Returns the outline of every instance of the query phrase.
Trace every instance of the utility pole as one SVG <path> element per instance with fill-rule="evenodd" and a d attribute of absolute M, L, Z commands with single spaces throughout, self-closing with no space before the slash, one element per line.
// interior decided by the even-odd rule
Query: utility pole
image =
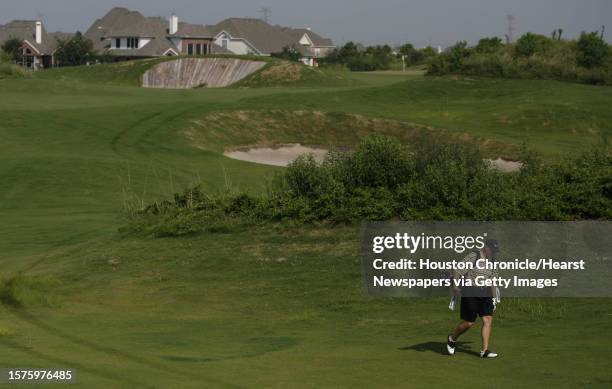
<path fill-rule="evenodd" d="M 507 17 L 507 32 L 506 37 L 507 43 L 511 43 L 514 39 L 514 34 L 516 30 L 516 19 L 514 15 L 508 14 Z"/>
<path fill-rule="evenodd" d="M 262 20 L 267 23 L 269 23 L 271 12 L 272 14 L 272 8 L 270 7 L 262 7 L 259 11 L 262 15 Z"/>

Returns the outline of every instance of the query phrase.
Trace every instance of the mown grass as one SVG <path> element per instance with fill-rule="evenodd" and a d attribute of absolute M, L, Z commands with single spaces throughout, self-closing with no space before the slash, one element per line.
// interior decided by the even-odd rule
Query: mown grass
<path fill-rule="evenodd" d="M 440 354 L 444 337 L 458 317 L 446 309 L 447 301 L 413 300 L 373 300 L 362 295 L 358 228 L 297 228 L 247 227 L 228 233 L 203 234 L 179 239 L 154 239 L 119 235 L 116 229 L 125 223 L 121 209 L 127 192 L 145 201 L 162 199 L 199 181 L 209 190 L 244 189 L 257 194 L 265 190 L 265 181 L 278 169 L 225 159 L 218 150 L 241 145 L 247 138 L 233 121 L 230 135 L 204 138 L 204 150 L 196 148 L 183 132 L 197 121 L 215 114 L 242 111 L 309 111 L 336 112 L 403 121 L 518 145 L 522 143 L 551 157 L 584 150 L 610 130 L 610 89 L 552 82 L 435 78 L 396 74 L 349 74 L 359 83 L 337 87 L 313 84 L 298 88 L 290 87 L 180 91 L 146 90 L 110 80 L 114 71 L 94 73 L 92 69 L 63 69 L 24 79 L 9 79 L 0 81 L 0 261 L 5 293 L 19 303 L 0 306 L 0 367 L 75 367 L 81 387 L 224 387 L 467 386 L 475 375 L 500 387 L 567 386 L 606 387 L 612 382 L 606 366 L 612 344 L 608 341 L 610 300 L 567 300 L 560 309 L 542 309 L 559 303 L 547 301 L 502 305 L 494 336 L 495 347 L 504 357 L 487 365 L 467 351 L 450 360 Z M 478 352 L 478 333 L 467 334 L 464 346 Z M 6 286 L 19 273 L 22 279 Z"/>

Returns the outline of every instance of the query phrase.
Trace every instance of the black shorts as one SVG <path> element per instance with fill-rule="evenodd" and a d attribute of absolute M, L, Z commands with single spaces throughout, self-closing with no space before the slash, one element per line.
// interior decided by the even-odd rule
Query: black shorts
<path fill-rule="evenodd" d="M 474 322 L 479 315 L 481 317 L 486 316 L 492 316 L 495 309 L 492 297 L 461 297 L 461 319 L 470 322 Z"/>

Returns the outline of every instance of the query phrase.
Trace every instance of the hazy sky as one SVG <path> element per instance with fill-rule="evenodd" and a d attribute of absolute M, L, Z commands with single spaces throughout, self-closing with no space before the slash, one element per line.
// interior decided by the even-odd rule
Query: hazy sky
<path fill-rule="evenodd" d="M 0 24 L 16 19 L 32 19 L 42 17 L 49 31 L 85 31 L 95 19 L 101 17 L 113 6 L 122 6 L 138 10 L 146 16 L 167 16 L 174 11 L 183 20 L 196 23 L 214 24 L 228 17 L 260 17 L 259 9 L 264 6 L 272 8 L 270 20 L 276 24 L 298 27 L 311 27 L 316 31 L 341 43 L 351 40 L 370 44 L 383 42 L 394 44 L 409 41 L 419 46 L 430 44 L 447 46 L 459 40 L 466 40 L 473 43 L 483 36 L 503 36 L 506 31 L 506 15 L 515 15 L 517 35 L 528 31 L 549 34 L 556 28 L 563 28 L 565 37 L 575 37 L 582 30 L 598 30 L 604 24 L 608 28 L 606 39 L 612 42 L 612 1 L 608 0 L 265 0 L 48 0 L 0 0 Z"/>

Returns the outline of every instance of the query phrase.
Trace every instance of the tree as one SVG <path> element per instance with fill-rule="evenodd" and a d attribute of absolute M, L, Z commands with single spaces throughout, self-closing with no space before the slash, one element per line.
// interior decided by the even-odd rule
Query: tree
<path fill-rule="evenodd" d="M 22 41 L 17 38 L 10 38 L 2 44 L 1 48 L 3 52 L 8 55 L 10 61 L 17 62 L 21 62 L 22 58 Z"/>
<path fill-rule="evenodd" d="M 520 57 L 530 57 L 537 53 L 543 53 L 548 47 L 552 43 L 551 39 L 545 36 L 528 32 L 519 38 L 516 43 L 515 50 L 515 54 Z"/>
<path fill-rule="evenodd" d="M 427 46 L 420 50 L 424 57 L 424 61 L 428 61 L 434 58 L 438 55 L 438 53 L 435 49 L 430 46 Z"/>
<path fill-rule="evenodd" d="M 360 52 L 360 51 L 357 45 L 353 42 L 347 42 L 341 49 L 340 47 L 338 54 L 340 59 L 342 63 L 346 63 L 352 58 L 359 56 Z"/>
<path fill-rule="evenodd" d="M 77 66 L 86 64 L 91 61 L 95 60 L 98 57 L 93 49 L 93 42 L 85 37 L 78 31 L 73 38 L 66 40 L 58 40 L 58 47 L 55 54 L 55 57 L 60 66 Z"/>
<path fill-rule="evenodd" d="M 426 58 L 422 51 L 417 50 L 411 43 L 407 43 L 400 47 L 399 52 L 405 59 L 407 65 L 411 65 L 418 64 L 422 62 Z"/>
<path fill-rule="evenodd" d="M 503 47 L 502 40 L 498 37 L 492 37 L 488 38 L 484 38 L 480 39 L 478 43 L 475 47 L 476 52 L 480 53 L 491 54 L 496 52 Z"/>
<path fill-rule="evenodd" d="M 594 32 L 590 33 L 582 32 L 577 44 L 578 55 L 577 56 L 577 61 L 579 65 L 587 68 L 591 68 L 601 66 L 608 56 L 610 50 L 608 44 L 603 40 L 598 32 Z"/>
<path fill-rule="evenodd" d="M 287 46 L 283 47 L 283 48 L 281 52 L 271 54 L 272 57 L 278 58 L 294 62 L 300 62 L 302 57 L 302 55 L 293 47 Z"/>

